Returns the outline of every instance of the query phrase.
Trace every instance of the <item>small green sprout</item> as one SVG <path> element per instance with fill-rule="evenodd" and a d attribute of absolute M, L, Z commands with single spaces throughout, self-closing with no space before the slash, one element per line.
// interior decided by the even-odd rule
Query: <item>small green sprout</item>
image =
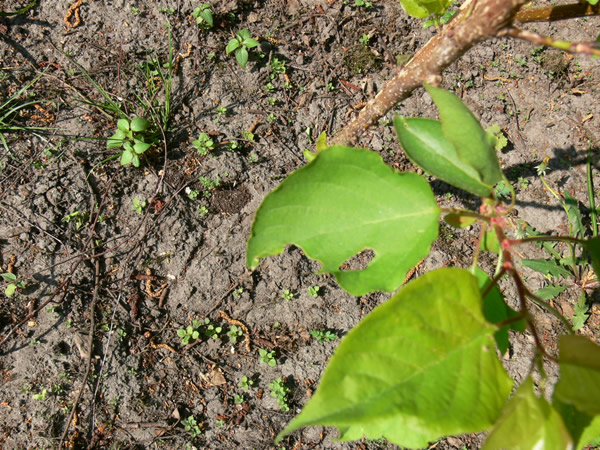
<path fill-rule="evenodd" d="M 372 37 L 372 36 L 365 34 L 364 33 L 360 39 L 359 37 L 359 42 L 365 46 L 368 46 L 369 44 L 369 42 Z"/>
<path fill-rule="evenodd" d="M 138 212 L 136 213 L 142 214 L 143 210 L 146 206 L 146 201 L 141 201 L 137 198 L 134 198 L 132 203 L 132 210 Z"/>
<path fill-rule="evenodd" d="M 336 334 L 328 330 L 324 331 L 318 330 L 310 330 L 310 334 L 319 342 L 329 342 L 337 339 L 338 337 Z"/>
<path fill-rule="evenodd" d="M 280 377 L 275 380 L 268 385 L 271 390 L 271 397 L 276 399 L 282 412 L 286 412 L 290 410 L 288 402 L 287 397 L 290 388 L 286 386 L 285 383 L 281 377 Z"/>
<path fill-rule="evenodd" d="M 41 393 L 37 394 L 33 394 L 33 399 L 38 400 L 42 400 L 42 401 L 46 400 L 48 392 L 46 388 L 44 388 Z"/>
<path fill-rule="evenodd" d="M 198 214 L 202 217 L 206 216 L 209 212 L 206 206 L 202 205 L 198 207 Z"/>
<path fill-rule="evenodd" d="M 277 103 L 277 98 L 273 97 L 269 97 L 267 100 L 270 105 L 273 106 Z"/>
<path fill-rule="evenodd" d="M 214 150 L 215 146 L 214 141 L 210 137 L 208 133 L 202 132 L 199 136 L 197 140 L 193 141 L 192 144 L 197 151 L 203 156 L 207 155 L 209 151 Z"/>
<path fill-rule="evenodd" d="M 238 386 L 241 387 L 244 391 L 248 391 L 249 390 L 252 385 L 253 387 L 254 382 L 252 379 L 246 376 L 242 376 L 240 382 L 239 380 Z"/>
<path fill-rule="evenodd" d="M 243 333 L 241 329 L 235 325 L 232 325 L 228 331 L 227 334 L 230 343 L 233 344 L 237 343 L 239 337 L 241 337 Z"/>
<path fill-rule="evenodd" d="M 242 288 L 238 288 L 233 291 L 233 296 L 235 299 L 239 299 L 244 291 L 244 289 Z"/>
<path fill-rule="evenodd" d="M 119 119 L 117 122 L 117 131 L 107 140 L 107 149 L 118 148 L 123 148 L 120 161 L 121 165 L 124 166 L 131 163 L 135 167 L 139 167 L 140 163 L 139 155 L 143 154 L 157 141 L 156 135 L 151 132 L 151 123 L 143 117 L 138 117 L 130 121 L 127 119 Z"/>
<path fill-rule="evenodd" d="M 242 404 L 244 402 L 244 398 L 243 394 L 235 394 L 234 396 L 234 400 L 235 404 Z"/>
<path fill-rule="evenodd" d="M 228 110 L 226 107 L 222 106 L 219 106 L 215 108 L 216 113 L 221 116 L 226 116 L 228 112 Z"/>
<path fill-rule="evenodd" d="M 80 231 L 87 222 L 90 215 L 86 212 L 76 211 L 63 217 L 62 221 L 66 223 L 72 223 L 76 231 Z"/>
<path fill-rule="evenodd" d="M 245 130 L 243 131 L 242 132 L 242 138 L 248 141 L 254 142 L 255 138 L 255 136 L 251 131 Z"/>
<path fill-rule="evenodd" d="M 8 298 L 15 294 L 17 288 L 22 289 L 26 287 L 24 281 L 20 280 L 17 281 L 17 276 L 12 273 L 1 273 L 0 277 L 2 277 L 4 281 L 9 283 L 5 289 L 5 294 Z"/>
<path fill-rule="evenodd" d="M 205 335 L 209 338 L 211 338 L 215 340 L 219 338 L 219 336 L 222 331 L 222 327 L 218 326 L 216 326 L 211 323 L 209 318 L 205 318 L 204 320 L 205 330 Z"/>
<path fill-rule="evenodd" d="M 320 286 L 316 285 L 314 286 L 309 286 L 307 292 L 308 295 L 312 297 L 317 297 L 319 296 Z"/>
<path fill-rule="evenodd" d="M 190 340 L 195 340 L 199 338 L 199 333 L 198 328 L 201 324 L 197 320 L 193 320 L 192 324 L 184 329 L 178 329 L 177 334 L 181 339 L 182 345 L 188 345 L 190 342 Z"/>
<path fill-rule="evenodd" d="M 270 79 L 274 79 L 278 74 L 285 74 L 287 69 L 285 65 L 285 61 L 282 61 L 277 58 L 273 58 L 269 64 L 271 73 L 270 75 Z"/>
<path fill-rule="evenodd" d="M 354 6 L 359 7 L 363 7 L 366 9 L 370 8 L 372 5 L 372 3 L 367 0 L 355 0 Z"/>
<path fill-rule="evenodd" d="M 276 89 L 276 87 L 270 82 L 263 87 L 263 88 L 265 91 L 270 93 L 275 91 Z"/>
<path fill-rule="evenodd" d="M 281 295 L 281 297 L 285 300 L 290 301 L 294 296 L 293 291 L 292 293 L 289 289 L 285 289 Z"/>
<path fill-rule="evenodd" d="M 277 364 L 275 357 L 275 352 L 274 350 L 269 352 L 267 350 L 263 349 L 259 349 L 259 352 L 260 362 L 263 363 L 267 364 L 272 367 L 275 367 Z"/>
<path fill-rule="evenodd" d="M 243 29 L 236 34 L 235 38 L 230 40 L 226 48 L 226 53 L 229 54 L 234 52 L 237 61 L 240 66 L 245 70 L 248 59 L 248 50 L 252 48 L 256 47 L 260 44 L 252 38 L 248 29 Z"/>
<path fill-rule="evenodd" d="M 211 10 L 211 4 L 207 3 L 195 8 L 192 15 L 196 20 L 197 24 L 200 28 L 209 29 L 213 27 L 214 23 L 213 16 Z"/>
<path fill-rule="evenodd" d="M 184 427 L 185 431 L 189 432 L 192 438 L 196 438 L 200 436 L 202 433 L 200 428 L 196 420 L 193 415 L 191 416 L 190 416 L 186 419 L 182 420 L 181 423 Z"/>
<path fill-rule="evenodd" d="M 270 113 L 267 117 L 267 121 L 271 124 L 273 124 L 277 122 L 277 117 L 274 113 Z"/>

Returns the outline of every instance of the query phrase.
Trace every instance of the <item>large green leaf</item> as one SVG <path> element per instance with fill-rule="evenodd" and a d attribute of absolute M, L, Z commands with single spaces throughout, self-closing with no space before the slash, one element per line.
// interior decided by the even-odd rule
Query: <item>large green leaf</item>
<path fill-rule="evenodd" d="M 344 289 L 354 295 L 362 295 L 375 290 L 393 291 L 403 282 L 406 272 L 428 254 L 430 245 L 437 238 L 439 210 L 428 183 L 417 174 L 399 174 L 386 165 L 378 154 L 372 151 L 340 146 L 334 146 L 320 152 L 314 160 L 292 174 L 266 197 L 256 214 L 247 248 L 247 265 L 253 269 L 258 265 L 260 258 L 280 253 L 286 244 L 294 244 L 302 248 L 306 255 L 322 263 L 322 272 L 332 273 Z M 347 260 L 365 249 L 372 249 L 376 255 L 365 270 L 344 271 L 339 268 Z"/>
<path fill-rule="evenodd" d="M 496 327 L 486 321 L 482 312 L 482 301 L 476 278 L 464 269 L 446 268 L 430 272 L 406 285 L 399 293 L 370 313 L 342 341 L 329 363 L 318 389 L 303 410 L 277 438 L 308 425 L 326 425 L 339 427 L 342 440 L 360 439 L 364 436 L 370 439 L 385 438 L 398 445 L 409 447 L 426 447 L 428 442 L 445 435 L 480 431 L 492 425 L 499 416 L 513 384 L 497 358 L 493 337 Z"/>
<path fill-rule="evenodd" d="M 432 175 L 450 184 L 482 197 L 489 196 L 492 191 L 493 187 L 482 182 L 477 171 L 460 159 L 453 145 L 442 133 L 442 124 L 437 120 L 422 118 L 411 118 L 407 119 L 397 116 L 394 121 L 394 126 L 400 142 L 405 152 L 411 161 Z"/>
<path fill-rule="evenodd" d="M 559 360 L 560 370 L 560 378 L 555 388 L 554 397 L 564 403 L 572 405 L 582 412 L 591 416 L 600 415 L 600 347 L 585 337 L 574 335 L 565 335 L 560 337 L 559 344 L 560 356 Z"/>
<path fill-rule="evenodd" d="M 521 264 L 545 275 L 550 275 L 557 278 L 562 276 L 563 278 L 567 279 L 573 276 L 570 271 L 561 266 L 553 260 L 535 259 L 522 259 Z"/>
<path fill-rule="evenodd" d="M 439 110 L 443 133 L 455 148 L 458 156 L 464 163 L 475 169 L 480 176 L 483 183 L 489 185 L 495 185 L 503 178 L 495 148 L 495 137 L 485 132 L 479 122 L 465 104 L 455 95 L 448 91 L 425 84 L 426 88 Z"/>
<path fill-rule="evenodd" d="M 553 397 L 553 406 L 560 414 L 574 442 L 574 448 L 581 449 L 593 443 L 596 445 L 600 444 L 600 415 L 590 416 L 578 410 L 572 405 L 566 404 Z"/>
<path fill-rule="evenodd" d="M 544 398 L 537 397 L 534 392 L 533 382 L 529 376 L 517 390 L 514 396 L 508 403 L 502 415 L 488 436 L 483 448 L 493 450 L 500 449 L 523 450 L 537 449 L 552 450 L 572 449 L 572 440 L 560 415 Z"/>

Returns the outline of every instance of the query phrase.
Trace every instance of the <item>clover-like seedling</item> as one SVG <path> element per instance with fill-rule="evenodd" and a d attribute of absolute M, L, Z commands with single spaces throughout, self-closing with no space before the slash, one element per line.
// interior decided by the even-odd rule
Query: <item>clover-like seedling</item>
<path fill-rule="evenodd" d="M 241 379 L 238 384 L 244 391 L 248 391 L 250 387 L 254 384 L 254 381 L 250 378 L 246 376 L 242 376 Z"/>
<path fill-rule="evenodd" d="M 289 290 L 290 289 L 285 289 L 281 295 L 281 297 L 285 300 L 289 301 L 294 297 L 294 293 Z"/>
<path fill-rule="evenodd" d="M 197 23 L 200 28 L 209 29 L 213 27 L 214 23 L 213 17 L 211 9 L 211 5 L 209 3 L 205 3 L 200 6 L 195 8 L 192 15 L 196 20 Z"/>
<path fill-rule="evenodd" d="M 237 61 L 242 68 L 245 70 L 248 59 L 248 50 L 255 47 L 259 45 L 257 41 L 252 38 L 248 29 L 243 29 L 238 32 L 234 38 L 230 40 L 226 48 L 226 54 L 234 53 Z"/>
<path fill-rule="evenodd" d="M 142 117 L 138 117 L 132 120 L 122 119 L 117 120 L 117 131 L 107 140 L 107 149 L 118 148 L 122 148 L 123 152 L 120 161 L 122 167 L 131 163 L 134 167 L 139 167 L 140 163 L 139 155 L 143 154 L 156 142 L 156 138 L 151 129 L 151 123 L 146 119 Z"/>
<path fill-rule="evenodd" d="M 210 319 L 206 318 L 204 319 L 205 331 L 205 335 L 208 337 L 216 340 L 219 336 L 222 331 L 222 327 L 220 326 L 216 326 L 210 323 Z"/>
<path fill-rule="evenodd" d="M 142 214 L 143 210 L 146 206 L 146 201 L 142 200 L 141 202 L 138 198 L 134 198 L 132 202 L 132 210 L 137 212 L 138 214 Z"/>
<path fill-rule="evenodd" d="M 232 325 L 227 333 L 228 338 L 230 343 L 233 344 L 237 342 L 239 337 L 242 336 L 243 333 L 241 329 L 235 325 Z"/>
<path fill-rule="evenodd" d="M 263 349 L 259 349 L 259 352 L 260 362 L 263 363 L 267 364 L 272 367 L 275 367 L 277 364 L 275 357 L 275 352 L 274 350 L 269 352 L 267 350 Z"/>
<path fill-rule="evenodd" d="M 195 340 L 199 338 L 199 332 L 197 329 L 200 325 L 199 321 L 194 320 L 192 324 L 184 329 L 178 329 L 177 334 L 181 339 L 182 345 L 188 345 L 190 342 L 190 340 Z"/>
<path fill-rule="evenodd" d="M 201 155 L 204 156 L 210 151 L 214 150 L 215 146 L 214 142 L 211 138 L 207 132 L 201 132 L 197 140 L 193 141 L 192 144 Z"/>
<path fill-rule="evenodd" d="M 317 297 L 319 296 L 320 286 L 316 285 L 314 286 L 309 286 L 307 292 L 308 295 L 312 297 Z"/>
<path fill-rule="evenodd" d="M 323 331 L 321 330 L 310 330 L 310 334 L 319 342 L 329 342 L 337 339 L 338 337 L 336 334 L 328 330 Z"/>
<path fill-rule="evenodd" d="M 281 377 L 280 377 L 275 380 L 268 385 L 271 390 L 270 396 L 277 400 L 281 411 L 285 412 L 289 411 L 289 406 L 287 398 L 289 391 L 289 387 L 286 386 L 285 383 Z"/>

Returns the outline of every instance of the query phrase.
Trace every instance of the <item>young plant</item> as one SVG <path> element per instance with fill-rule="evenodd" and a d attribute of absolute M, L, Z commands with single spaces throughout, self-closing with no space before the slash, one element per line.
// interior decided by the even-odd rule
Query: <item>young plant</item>
<path fill-rule="evenodd" d="M 134 198 L 132 202 L 132 210 L 138 213 L 138 214 L 142 214 L 143 210 L 146 206 L 146 201 L 144 200 L 140 201 L 138 198 Z"/>
<path fill-rule="evenodd" d="M 214 150 L 215 146 L 214 142 L 208 133 L 202 132 L 199 136 L 197 140 L 193 141 L 192 144 L 199 154 L 203 156 L 207 155 L 209 151 Z"/>
<path fill-rule="evenodd" d="M 211 3 L 205 3 L 200 6 L 195 8 L 192 15 L 196 20 L 197 24 L 200 28 L 209 29 L 213 27 L 214 21 L 211 9 Z"/>
<path fill-rule="evenodd" d="M 11 273 L 1 273 L 0 276 L 4 281 L 10 283 L 6 287 L 4 292 L 7 297 L 13 296 L 18 288 L 23 290 L 26 286 L 24 280 L 19 280 L 15 274 Z"/>
<path fill-rule="evenodd" d="M 319 342 L 329 342 L 337 339 L 338 337 L 336 334 L 328 330 L 322 331 L 324 330 L 310 330 L 310 334 Z"/>
<path fill-rule="evenodd" d="M 264 349 L 259 349 L 259 354 L 260 362 L 266 364 L 274 368 L 277 364 L 275 356 L 275 351 L 270 351 L 270 352 Z"/>
<path fill-rule="evenodd" d="M 259 43 L 251 37 L 250 33 L 247 29 L 243 29 L 238 32 L 234 38 L 230 40 L 226 48 L 226 52 L 228 55 L 233 52 L 239 65 L 245 70 L 248 59 L 248 50 L 253 48 L 259 45 Z"/>
<path fill-rule="evenodd" d="M 277 400 L 281 411 L 286 412 L 290 410 L 287 397 L 289 393 L 289 387 L 285 385 L 285 383 L 281 377 L 280 377 L 268 384 L 271 391 L 270 395 Z"/>
<path fill-rule="evenodd" d="M 222 331 L 223 330 L 221 326 L 216 326 L 212 324 L 209 318 L 205 318 L 204 321 L 204 332 L 205 336 L 214 340 L 218 339 Z"/>
<path fill-rule="evenodd" d="M 124 166 L 131 163 L 135 167 L 140 167 L 140 155 L 146 152 L 153 144 L 157 142 L 156 134 L 152 131 L 150 122 L 146 119 L 142 117 L 138 117 L 132 120 L 126 119 L 119 119 L 117 122 L 117 129 L 113 135 L 107 140 L 107 149 L 119 148 L 123 149 L 120 160 L 121 165 Z"/>
<path fill-rule="evenodd" d="M 188 345 L 192 340 L 194 341 L 198 339 L 200 335 L 198 329 L 201 325 L 199 321 L 193 320 L 192 324 L 183 329 L 178 329 L 177 334 L 181 339 L 181 343 L 184 345 Z"/>
<path fill-rule="evenodd" d="M 249 390 L 252 385 L 253 387 L 254 382 L 252 379 L 246 376 L 242 376 L 238 384 L 238 386 L 242 388 L 244 391 L 248 391 Z"/>
<path fill-rule="evenodd" d="M 194 416 L 192 415 L 187 418 L 181 421 L 181 423 L 184 427 L 184 430 L 189 433 L 192 438 L 196 438 L 200 436 L 201 436 L 202 432 Z"/>
<path fill-rule="evenodd" d="M 284 300 L 289 301 L 294 298 L 294 293 L 289 290 L 290 289 L 285 289 L 281 295 L 281 296 Z"/>
<path fill-rule="evenodd" d="M 232 325 L 229 329 L 227 333 L 226 333 L 230 343 L 233 344 L 237 343 L 239 338 L 241 337 L 243 333 L 241 329 L 235 325 Z"/>
<path fill-rule="evenodd" d="M 308 295 L 312 297 L 317 297 L 319 296 L 320 286 L 316 285 L 314 286 L 309 286 L 307 292 Z"/>
<path fill-rule="evenodd" d="M 432 176 L 482 198 L 478 211 L 439 208 L 427 179 L 415 173 L 399 173 L 386 165 L 380 155 L 368 150 L 336 145 L 319 151 L 308 164 L 290 175 L 264 200 L 256 214 L 247 247 L 247 265 L 254 270 L 262 258 L 281 252 L 287 244 L 294 244 L 320 263 L 322 272 L 331 273 L 343 289 L 358 297 L 374 291 L 394 292 L 402 285 L 408 271 L 426 257 L 438 236 L 440 216 L 451 226 L 464 228 L 478 222 L 483 230 L 470 269 L 444 268 L 430 271 L 405 285 L 390 299 L 377 307 L 344 337 L 327 366 L 318 388 L 299 415 L 278 436 L 276 442 L 297 429 L 312 425 L 337 426 L 341 441 L 384 438 L 401 447 L 422 448 L 443 436 L 489 430 L 484 448 L 581 448 L 600 436 L 600 347 L 585 337 L 574 335 L 568 320 L 550 304 L 531 292 L 521 275 L 515 256 L 518 246 L 531 242 L 563 241 L 588 252 L 597 276 L 600 272 L 600 237 L 537 236 L 524 239 L 508 237 L 510 222 L 507 217 L 514 203 L 514 191 L 503 175 L 495 149 L 498 139 L 484 131 L 477 119 L 453 93 L 425 85 L 440 112 L 440 120 L 396 117 L 394 123 L 401 145 L 411 161 Z M 561 374 L 548 402 L 544 391 L 546 372 L 542 369 L 539 397 L 530 373 L 516 390 L 498 355 L 504 355 L 509 346 L 508 331 L 523 332 L 528 328 L 536 348 L 531 370 L 542 366 L 542 360 L 557 362 Z M 558 354 L 551 354 L 540 337 L 531 308 L 533 302 L 558 319 L 567 332 L 558 339 Z M 506 275 L 516 287 L 519 311 L 509 308 L 497 284 Z M 481 249 L 498 254 L 497 270 L 491 277 L 476 266 Z M 376 255 L 362 270 L 343 270 L 345 261 L 368 248 Z M 508 206 L 496 197 L 494 187 L 502 180 L 511 189 L 512 201 Z M 401 3 L 445 6 L 449 2 L 414 2 Z M 323 183 L 330 187 L 323 196 Z"/>

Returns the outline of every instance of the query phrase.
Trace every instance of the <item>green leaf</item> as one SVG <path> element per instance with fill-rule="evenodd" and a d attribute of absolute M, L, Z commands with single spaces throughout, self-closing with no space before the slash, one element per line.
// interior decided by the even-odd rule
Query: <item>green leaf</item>
<path fill-rule="evenodd" d="M 132 165 L 137 168 L 138 167 L 140 166 L 140 161 L 139 157 L 135 154 L 134 153 L 132 161 Z"/>
<path fill-rule="evenodd" d="M 407 14 L 416 18 L 425 18 L 432 14 L 442 15 L 453 0 L 400 0 L 401 5 Z"/>
<path fill-rule="evenodd" d="M 4 273 L 0 274 L 0 277 L 2 277 L 4 281 L 8 282 L 12 282 L 16 281 L 17 277 L 15 274 L 6 272 L 8 273 Z"/>
<path fill-rule="evenodd" d="M 214 23 L 212 12 L 207 8 L 208 9 L 203 9 L 199 14 L 200 18 L 202 18 L 206 23 L 209 28 L 213 27 Z"/>
<path fill-rule="evenodd" d="M 554 397 L 566 404 L 572 405 L 580 411 L 591 416 L 600 415 L 600 347 L 585 337 L 576 335 L 562 335 L 559 340 L 560 357 L 559 362 L 561 376 L 555 388 Z"/>
<path fill-rule="evenodd" d="M 444 221 L 450 225 L 456 228 L 465 228 L 475 223 L 477 219 L 473 217 L 460 214 L 461 213 L 450 213 L 444 216 Z"/>
<path fill-rule="evenodd" d="M 326 149 L 327 147 L 327 140 L 326 131 L 323 131 L 319 136 L 316 143 L 316 152 L 318 153 Z"/>
<path fill-rule="evenodd" d="M 598 236 L 588 240 L 584 243 L 584 247 L 586 248 L 590 255 L 592 263 L 593 268 L 597 278 L 600 279 L 600 236 Z"/>
<path fill-rule="evenodd" d="M 319 153 L 315 159 L 289 176 L 281 185 L 266 197 L 256 214 L 247 248 L 247 265 L 252 269 L 256 268 L 260 258 L 281 253 L 286 244 L 294 244 L 302 248 L 308 257 L 318 260 L 322 265 L 321 272 L 333 273 L 342 288 L 354 295 L 362 295 L 376 290 L 393 291 L 403 282 L 406 272 L 428 254 L 430 245 L 437 237 L 440 212 L 428 183 L 421 177 L 413 173 L 399 174 L 384 163 L 380 155 L 368 150 L 339 146 L 333 146 Z M 366 248 L 377 253 L 366 269 L 353 271 L 340 269 L 343 263 Z"/>
<path fill-rule="evenodd" d="M 231 53 L 240 47 L 240 41 L 237 39 L 231 39 L 228 44 L 226 48 L 226 54 L 230 54 Z"/>
<path fill-rule="evenodd" d="M 134 155 L 135 154 L 131 151 L 130 151 L 127 150 L 122 153 L 120 163 L 123 167 L 124 166 L 132 162 Z"/>
<path fill-rule="evenodd" d="M 543 300 L 548 300 L 553 299 L 569 288 L 568 287 L 559 285 L 549 285 L 542 288 L 535 292 L 536 296 Z"/>
<path fill-rule="evenodd" d="M 574 441 L 574 448 L 578 449 L 582 449 L 588 445 L 596 445 L 600 444 L 600 415 L 590 416 L 578 410 L 572 405 L 566 404 L 557 399 L 553 399 L 553 405 L 562 417 L 563 421 Z"/>
<path fill-rule="evenodd" d="M 455 149 L 447 138 L 442 134 L 442 124 L 438 121 L 432 119 L 416 118 L 405 119 L 398 115 L 394 120 L 394 126 L 400 142 L 405 152 L 411 161 L 427 172 L 450 184 L 482 197 L 490 196 L 493 187 L 482 182 L 478 172 L 460 159 Z"/>
<path fill-rule="evenodd" d="M 578 201 L 574 198 L 565 190 L 564 194 L 565 200 L 565 206 L 567 211 L 568 219 L 570 227 L 570 231 L 569 235 L 573 237 L 577 237 L 582 238 L 584 234 L 584 228 L 582 222 L 582 217 L 581 212 L 578 205 Z"/>
<path fill-rule="evenodd" d="M 250 33 L 248 29 L 242 29 L 237 33 L 237 37 L 238 37 L 240 41 L 243 41 L 250 38 L 251 37 Z"/>
<path fill-rule="evenodd" d="M 245 70 L 248 59 L 248 52 L 245 47 L 241 47 L 236 50 L 235 56 L 237 61 L 242 68 Z"/>
<path fill-rule="evenodd" d="M 560 415 L 544 398 L 538 398 L 534 392 L 533 382 L 529 376 L 520 386 L 513 397 L 508 403 L 502 415 L 488 436 L 482 450 L 510 449 L 515 450 L 521 449 L 526 450 L 532 449 L 557 450 L 563 449 L 567 450 L 572 448 L 572 439 Z"/>
<path fill-rule="evenodd" d="M 366 438 L 375 439 L 383 437 L 400 446 L 422 448 L 441 436 L 480 431 L 492 425 L 500 414 L 513 384 L 497 358 L 493 338 L 495 327 L 486 321 L 481 310 L 481 295 L 475 278 L 465 269 L 447 268 L 430 272 L 406 285 L 399 293 L 375 309 L 347 334 L 332 357 L 316 392 L 302 411 L 276 439 L 302 427 L 319 424 L 339 427 L 342 440 Z"/>
<path fill-rule="evenodd" d="M 139 141 L 134 144 L 133 149 L 137 154 L 141 154 L 143 153 L 151 147 L 151 144 Z"/>
<path fill-rule="evenodd" d="M 148 120 L 142 117 L 138 117 L 134 119 L 133 119 L 131 123 L 131 130 L 135 132 L 141 132 L 146 131 L 149 127 L 150 129 L 151 124 Z"/>
<path fill-rule="evenodd" d="M 520 261 L 524 266 L 528 267 L 535 271 L 539 272 L 545 275 L 550 275 L 557 278 L 561 276 L 566 279 L 572 277 L 571 272 L 566 269 L 562 267 L 552 260 L 536 259 L 524 259 Z"/>
<path fill-rule="evenodd" d="M 13 283 L 10 284 L 5 287 L 5 294 L 7 297 L 11 297 L 16 291 L 17 286 Z"/>
<path fill-rule="evenodd" d="M 107 149 L 116 148 L 120 148 L 123 144 L 123 142 L 126 137 L 126 132 L 123 131 L 119 129 L 107 140 Z"/>
<path fill-rule="evenodd" d="M 451 142 L 455 149 L 459 159 L 469 166 L 475 169 L 480 176 L 480 180 L 487 185 L 494 185 L 502 180 L 503 176 L 495 149 L 496 139 L 484 131 L 479 122 L 463 102 L 451 92 L 425 84 L 426 88 L 439 110 L 443 134 Z"/>
<path fill-rule="evenodd" d="M 123 135 L 124 136 L 126 135 L 126 131 L 127 133 L 130 129 L 130 127 L 129 120 L 125 119 L 118 119 L 117 124 L 117 126 L 118 130 L 124 132 Z"/>
<path fill-rule="evenodd" d="M 500 254 L 500 248 L 499 243 L 496 232 L 492 229 L 488 229 L 484 234 L 480 243 L 480 247 L 482 250 L 489 251 L 496 254 Z"/>
<path fill-rule="evenodd" d="M 259 42 L 251 38 L 247 38 L 249 39 L 244 39 L 244 42 L 243 40 L 242 45 L 246 47 L 248 49 L 253 48 L 259 45 Z"/>
<path fill-rule="evenodd" d="M 587 314 L 589 308 L 586 302 L 587 298 L 585 291 L 582 291 L 577 304 L 574 308 L 573 323 L 573 331 L 576 331 L 582 328 L 589 317 L 589 314 Z"/>

